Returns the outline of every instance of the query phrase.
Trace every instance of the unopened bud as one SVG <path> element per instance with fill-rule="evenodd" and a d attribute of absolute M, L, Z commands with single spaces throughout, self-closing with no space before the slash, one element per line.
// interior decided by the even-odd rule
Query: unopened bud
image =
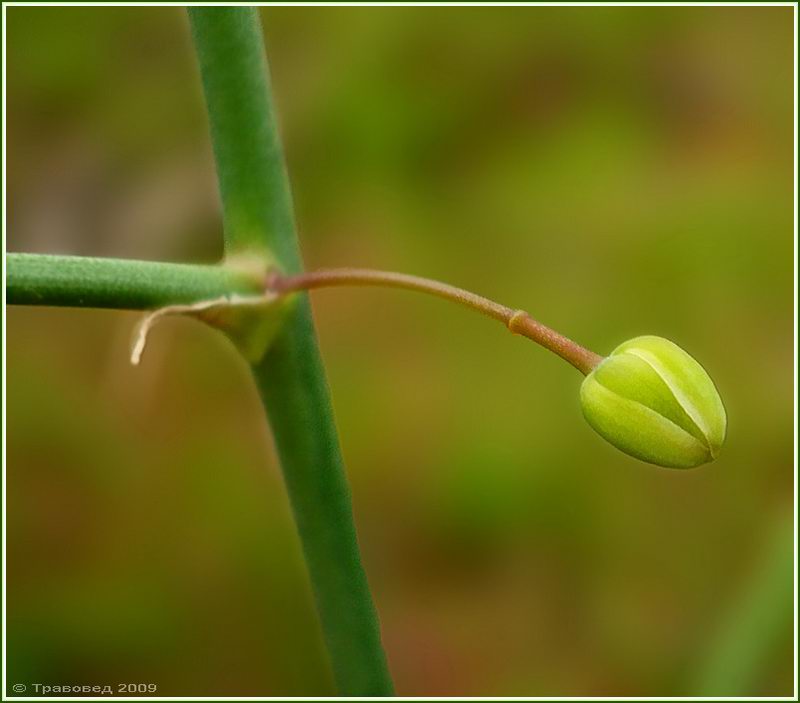
<path fill-rule="evenodd" d="M 678 346 L 666 339 L 654 336 L 641 336 L 620 345 L 584 379 L 581 389 L 581 402 L 584 415 L 591 426 L 610 443 L 626 453 L 647 462 L 670 468 L 690 468 L 712 461 L 717 457 L 725 438 L 727 421 L 724 407 L 714 383 L 700 364 Z"/>

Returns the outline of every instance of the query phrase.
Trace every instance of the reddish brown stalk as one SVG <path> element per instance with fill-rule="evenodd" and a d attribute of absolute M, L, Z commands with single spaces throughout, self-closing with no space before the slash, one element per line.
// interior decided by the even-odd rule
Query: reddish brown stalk
<path fill-rule="evenodd" d="M 405 274 L 367 269 L 341 268 L 316 271 L 287 276 L 272 271 L 267 281 L 267 288 L 277 293 L 286 293 L 335 286 L 369 286 L 392 287 L 420 291 L 462 304 L 504 323 L 511 332 L 527 337 L 566 360 L 586 376 L 601 362 L 603 358 L 535 320 L 525 311 L 510 308 L 468 291 L 433 280 Z"/>

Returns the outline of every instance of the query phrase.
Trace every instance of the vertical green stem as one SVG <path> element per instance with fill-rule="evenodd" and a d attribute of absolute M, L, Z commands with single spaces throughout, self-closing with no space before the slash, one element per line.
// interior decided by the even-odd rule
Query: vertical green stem
<path fill-rule="evenodd" d="M 392 695 L 393 689 L 381 644 L 377 616 L 360 559 L 348 485 L 345 475 L 326 381 L 306 295 L 301 297 L 266 357 L 252 369 L 271 424 L 304 551 L 324 635 L 340 694 L 350 696 Z M 259 21 L 256 9 L 236 7 L 196 7 L 188 9 L 200 64 L 223 203 L 226 258 L 253 253 L 274 257 L 288 273 L 302 270 L 294 223 L 291 196 L 276 124 Z"/>

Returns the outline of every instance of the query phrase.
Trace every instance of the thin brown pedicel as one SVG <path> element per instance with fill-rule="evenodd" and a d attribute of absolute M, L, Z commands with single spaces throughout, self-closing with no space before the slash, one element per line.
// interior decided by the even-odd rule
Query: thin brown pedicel
<path fill-rule="evenodd" d="M 477 294 L 438 281 L 401 273 L 357 268 L 338 268 L 321 270 L 293 275 L 283 275 L 275 271 L 271 272 L 267 279 L 267 289 L 277 293 L 286 293 L 335 286 L 368 286 L 391 287 L 419 291 L 459 303 L 504 323 L 512 333 L 527 337 L 566 360 L 585 375 L 589 374 L 604 358 L 533 319 L 527 312 L 507 307 Z"/>

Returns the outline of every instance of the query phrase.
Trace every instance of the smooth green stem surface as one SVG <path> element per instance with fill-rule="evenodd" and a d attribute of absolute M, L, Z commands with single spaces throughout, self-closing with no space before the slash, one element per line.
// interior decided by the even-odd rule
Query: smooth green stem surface
<path fill-rule="evenodd" d="M 349 489 L 344 469 L 326 380 L 306 295 L 290 314 L 266 356 L 252 370 L 269 418 L 301 541 L 320 620 L 339 693 L 348 696 L 381 696 L 394 694 L 381 642 L 379 623 L 360 558 Z M 258 13 L 251 7 L 196 7 L 188 9 L 199 59 L 219 177 L 225 224 L 226 256 L 261 250 L 270 253 L 287 272 L 300 272 L 302 265 L 295 230 L 290 190 L 277 131 Z"/>
<path fill-rule="evenodd" d="M 177 264 L 132 260 L 16 253 L 8 253 L 6 278 L 7 304 L 107 308 L 140 310 L 174 304 L 189 303 L 236 293 L 242 294 L 262 292 L 262 283 L 258 278 L 221 266 Z"/>
<path fill-rule="evenodd" d="M 223 213 L 223 223 L 226 252 L 247 250 L 264 251 L 275 249 L 282 240 L 294 236 L 294 222 L 290 188 L 285 170 L 282 147 L 277 131 L 276 118 L 272 109 L 267 64 L 256 10 L 252 8 L 189 8 L 192 33 L 197 51 L 205 97 L 210 117 L 210 131 L 215 156 Z"/>

